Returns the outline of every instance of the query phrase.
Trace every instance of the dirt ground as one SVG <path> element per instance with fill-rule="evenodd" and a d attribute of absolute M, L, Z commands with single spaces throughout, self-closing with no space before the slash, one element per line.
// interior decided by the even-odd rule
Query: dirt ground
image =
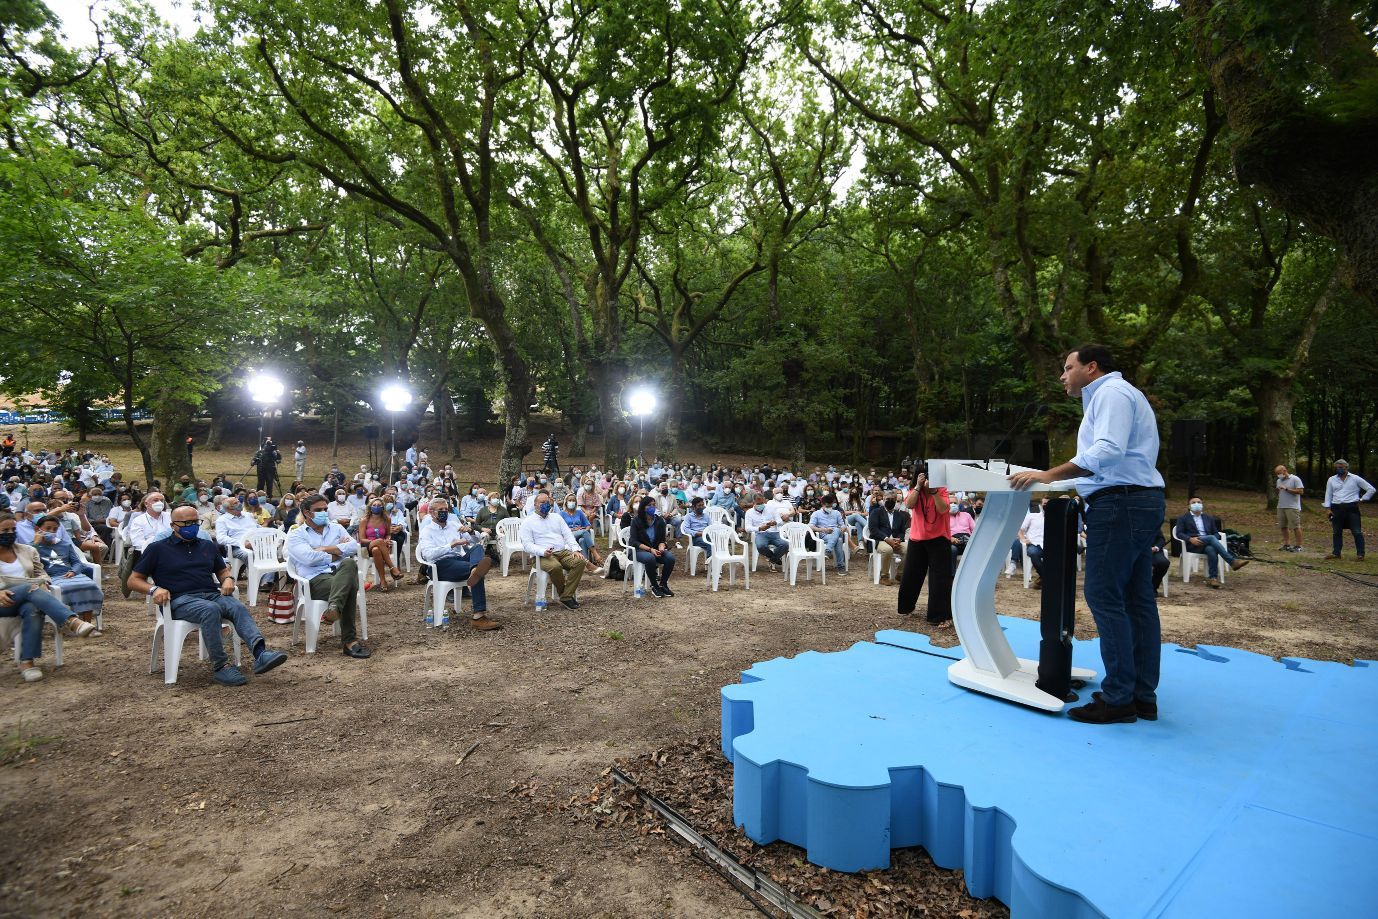
<path fill-rule="evenodd" d="M 790 589 L 763 569 L 750 587 L 713 592 L 677 569 L 672 600 L 624 598 L 621 582 L 586 580 L 577 613 L 555 606 L 539 617 L 522 600 L 524 572 L 489 580 L 490 612 L 506 626 L 496 633 L 424 629 L 419 586 L 369 596 L 370 661 L 348 660 L 328 638 L 311 657 L 296 646 L 284 666 L 238 690 L 217 687 L 189 649 L 174 687 L 147 673 L 150 625 L 142 603 L 120 600 L 109 579 L 105 636 L 65 644 L 66 665 L 39 683 L 23 685 L 12 668 L 0 680 L 0 826 L 0 914 L 196 916 L 218 914 L 630 917 L 747 915 L 753 907 L 640 813 L 621 821 L 607 805 L 606 767 L 620 759 L 651 782 L 646 754 L 666 750 L 709 773 L 718 735 L 719 689 L 756 661 L 810 649 L 839 650 L 884 628 L 925 629 L 922 618 L 895 615 L 895 589 L 872 585 L 859 573 Z M 1378 658 L 1378 591 L 1326 571 L 1319 516 L 1308 501 L 1308 552 L 1282 557 L 1258 496 L 1207 490 L 1206 501 L 1231 526 L 1252 531 L 1260 559 L 1216 591 L 1175 578 L 1162 608 L 1164 641 L 1241 647 L 1271 655 L 1347 660 Z M 836 914 L 999 915 L 1003 908 L 967 898 L 955 873 L 936 869 L 919 853 L 906 853 L 889 872 L 875 872 L 875 904 L 829 891 L 856 881 L 807 869 L 803 898 L 828 902 Z M 1013 580 L 1000 583 L 997 600 L 1001 613 L 1036 617 L 1039 595 Z M 702 796 L 661 782 L 655 790 L 686 811 L 701 809 Z M 290 627 L 268 624 L 260 603 L 258 621 L 272 646 L 287 648 Z M 1348 561 L 1337 569 L 1378 584 L 1378 566 Z M 804 866 L 800 852 L 776 843 L 774 863 Z M 922 906 L 906 909 L 893 890 L 926 891 Z M 1079 638 L 1094 635 L 1089 616 L 1081 615 Z M 737 852 L 750 852 L 748 841 L 722 840 Z"/>

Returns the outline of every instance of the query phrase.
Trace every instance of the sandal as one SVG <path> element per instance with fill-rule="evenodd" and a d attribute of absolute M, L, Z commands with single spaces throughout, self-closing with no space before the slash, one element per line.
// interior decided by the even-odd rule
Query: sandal
<path fill-rule="evenodd" d="M 403 571 L 399 568 L 393 567 L 390 573 L 392 577 L 396 580 L 400 582 L 403 577 Z"/>

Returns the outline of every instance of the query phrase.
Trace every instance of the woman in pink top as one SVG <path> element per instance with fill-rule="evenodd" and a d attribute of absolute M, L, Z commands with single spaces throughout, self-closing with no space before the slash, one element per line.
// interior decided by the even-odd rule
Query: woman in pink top
<path fill-rule="evenodd" d="M 911 518 L 909 543 L 898 593 L 898 613 L 905 614 L 913 613 L 925 578 L 930 575 L 927 617 L 928 624 L 939 627 L 950 627 L 952 618 L 952 567 L 950 517 L 950 499 L 946 488 L 931 489 L 925 474 L 919 473 L 904 501 Z"/>
<path fill-rule="evenodd" d="M 390 592 L 388 573 L 397 581 L 401 581 L 402 571 L 392 562 L 391 553 L 394 543 L 392 536 L 392 522 L 385 512 L 384 504 L 381 498 L 375 497 L 370 500 L 366 516 L 359 524 L 359 541 L 373 560 L 376 575 L 375 582 L 381 592 Z"/>

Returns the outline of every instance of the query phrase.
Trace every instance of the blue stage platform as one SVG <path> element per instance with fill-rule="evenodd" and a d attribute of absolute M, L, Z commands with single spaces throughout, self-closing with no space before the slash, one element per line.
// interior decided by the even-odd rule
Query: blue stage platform
<path fill-rule="evenodd" d="M 1160 700 L 1161 721 L 1094 727 L 962 689 L 948 683 L 947 668 L 962 650 L 931 647 L 924 635 L 887 630 L 842 652 L 805 654 L 758 663 L 722 692 L 722 750 L 734 764 L 734 818 L 757 843 L 783 840 L 802 846 L 815 864 L 843 871 L 886 868 L 892 848 L 922 845 L 941 867 L 962 868 L 971 894 L 1005 901 L 1015 919 L 1034 917 L 1378 916 L 1378 667 L 1266 658 L 1236 649 L 1164 646 Z M 1000 618 L 1017 655 L 1037 658 L 1037 622 Z M 1076 643 L 1075 664 L 1101 669 L 1095 641 Z"/>

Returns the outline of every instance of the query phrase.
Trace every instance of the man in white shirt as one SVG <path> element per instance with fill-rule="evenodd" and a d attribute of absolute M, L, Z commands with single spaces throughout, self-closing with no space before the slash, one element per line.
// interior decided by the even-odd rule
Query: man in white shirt
<path fill-rule="evenodd" d="M 327 498 L 316 493 L 303 501 L 303 524 L 290 531 L 286 543 L 287 553 L 299 576 L 307 581 L 312 599 L 327 601 L 327 608 L 322 620 L 323 627 L 340 623 L 342 652 L 346 656 L 359 659 L 368 658 L 372 653 L 360 643 L 357 637 L 357 612 L 358 566 L 355 560 L 359 546 L 346 530 L 331 518 Z"/>
<path fill-rule="evenodd" d="M 1045 519 L 1042 512 L 1050 499 L 1043 497 L 1037 510 L 1031 509 L 1026 515 L 1018 532 L 1018 537 L 1012 549 L 1012 558 L 1016 565 L 1022 563 L 1023 554 L 1027 553 L 1034 570 L 1034 577 L 1032 586 L 1036 589 L 1041 589 L 1041 566 L 1043 558 L 1044 527 Z"/>
<path fill-rule="evenodd" d="M 1277 504 L 1278 522 L 1282 532 L 1283 543 L 1280 547 L 1280 551 L 1302 552 L 1301 520 L 1301 498 L 1304 490 L 1302 480 L 1294 474 L 1290 474 L 1286 466 L 1280 463 L 1274 469 Z"/>
<path fill-rule="evenodd" d="M 327 510 L 331 521 L 339 525 L 348 532 L 353 532 L 361 519 L 355 506 L 349 502 L 349 495 L 345 488 L 341 487 L 336 489 L 334 500 L 327 501 Z"/>
<path fill-rule="evenodd" d="M 492 560 L 484 554 L 480 537 L 469 524 L 462 523 L 443 499 L 431 502 L 428 524 L 421 528 L 417 554 L 422 561 L 434 565 L 439 581 L 464 582 L 469 589 L 472 602 L 471 624 L 476 630 L 487 631 L 501 628 L 500 623 L 486 616 L 486 593 L 484 578 L 492 566 Z"/>
<path fill-rule="evenodd" d="M 748 536 L 752 538 L 757 551 L 769 560 L 772 571 L 775 571 L 788 551 L 788 542 L 780 535 L 779 530 L 782 520 L 779 512 L 768 503 L 765 494 L 757 493 L 753 497 L 754 505 L 745 513 L 744 526 Z"/>
<path fill-rule="evenodd" d="M 1353 535 L 1357 557 L 1361 562 L 1366 557 L 1359 502 L 1371 500 L 1375 494 L 1375 487 L 1358 476 L 1350 474 L 1347 460 L 1337 459 L 1334 464 L 1335 474 L 1327 482 L 1323 506 L 1328 509 L 1333 531 L 1333 551 L 1326 559 L 1339 559 L 1342 554 L 1344 530 L 1349 529 Z"/>
<path fill-rule="evenodd" d="M 298 480 L 304 482 L 306 465 L 307 449 L 303 441 L 299 440 L 296 445 L 293 455 L 297 482 Z"/>
<path fill-rule="evenodd" d="M 568 609 L 575 610 L 579 608 L 575 595 L 587 563 L 561 514 L 553 511 L 554 505 L 549 492 L 542 490 L 535 495 L 535 512 L 524 517 L 520 524 L 519 535 L 524 551 L 534 558 L 551 579 L 559 593 L 561 603 Z"/>
<path fill-rule="evenodd" d="M 249 560 L 247 549 L 249 545 L 248 534 L 259 527 L 253 517 L 244 513 L 239 498 L 232 496 L 223 501 L 221 507 L 222 513 L 216 518 L 214 526 L 216 542 L 228 548 L 229 554 L 246 566 Z"/>

